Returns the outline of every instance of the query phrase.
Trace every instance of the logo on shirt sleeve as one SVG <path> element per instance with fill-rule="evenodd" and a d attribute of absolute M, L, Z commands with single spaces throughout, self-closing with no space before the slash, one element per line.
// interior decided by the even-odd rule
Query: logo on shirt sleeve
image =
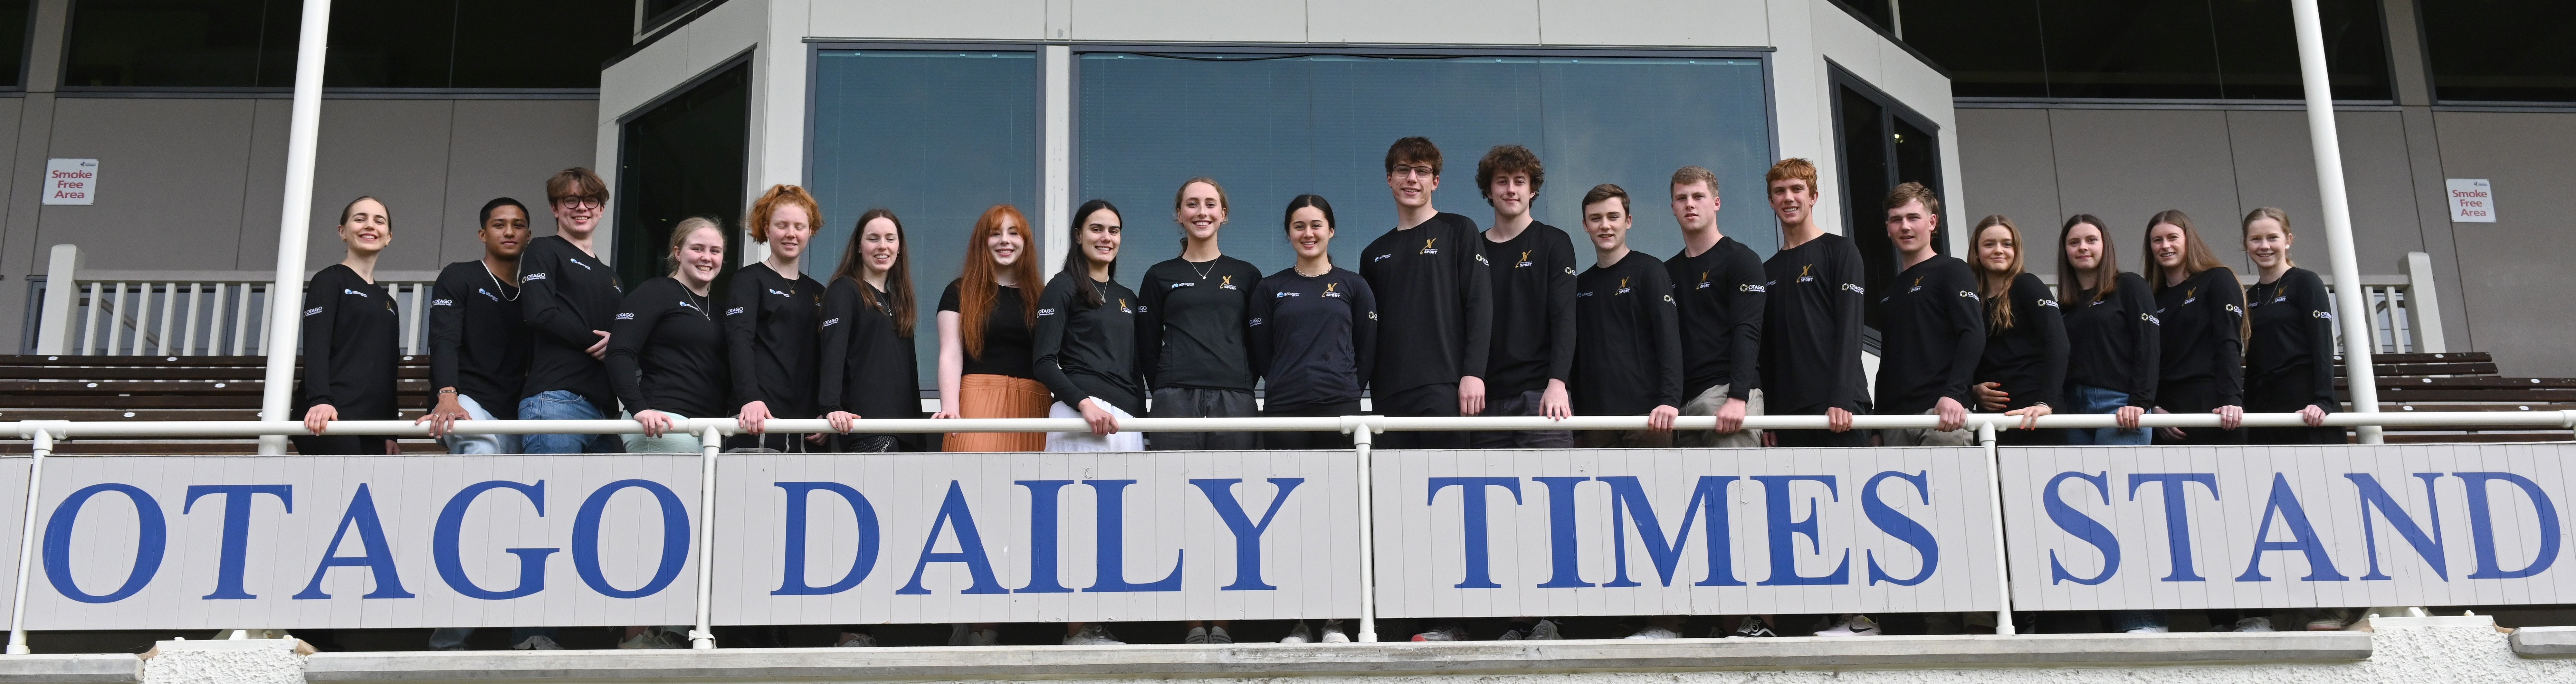
<path fill-rule="evenodd" d="M 578 258 L 568 258 L 566 260 L 575 265 L 581 266 L 586 270 L 593 270 L 588 264 L 584 263 Z"/>
<path fill-rule="evenodd" d="M 2052 299 L 2041 299 L 2037 301 L 2035 305 L 2052 308 L 2061 308 L 2058 302 Z"/>
<path fill-rule="evenodd" d="M 615 320 L 635 320 L 635 314 L 631 313 L 619 313 L 615 315 Z"/>
<path fill-rule="evenodd" d="M 1975 292 L 1964 290 L 1962 290 L 1957 293 L 1960 297 L 1975 300 L 1980 298 Z"/>
<path fill-rule="evenodd" d="M 1381 261 L 1388 258 L 1391 258 L 1392 254 L 1382 254 L 1374 257 L 1369 260 L 1373 263 L 1377 261 Z"/>
<path fill-rule="evenodd" d="M 1195 283 L 1183 282 L 1177 282 L 1169 284 L 1169 289 L 1176 289 L 1184 287 L 1191 287 L 1195 285 Z"/>
<path fill-rule="evenodd" d="M 2229 304 L 2224 306 L 2225 309 L 2234 314 L 2241 316 L 2245 313 L 2241 308 L 2233 304 Z"/>
<path fill-rule="evenodd" d="M 1767 293 L 1768 284 L 1752 284 L 1748 283 L 1739 285 L 1739 291 L 1749 293 Z"/>
<path fill-rule="evenodd" d="M 1490 266 L 1490 263 L 1485 256 L 1486 255 L 1478 254 L 1474 256 L 1480 266 Z"/>
<path fill-rule="evenodd" d="M 792 298 L 791 294 L 775 289 L 765 289 L 768 293 L 777 295 L 783 298 Z"/>
<path fill-rule="evenodd" d="M 343 294 L 357 295 L 363 297 L 370 297 L 367 293 L 358 291 L 353 289 L 348 289 L 344 288 Z"/>
<path fill-rule="evenodd" d="M 315 307 L 304 311 L 303 316 L 313 316 L 322 313 L 325 309 L 324 307 Z"/>
<path fill-rule="evenodd" d="M 1255 317 L 1248 320 L 1248 326 L 1255 327 L 1261 326 L 1265 320 L 1261 318 Z"/>
<path fill-rule="evenodd" d="M 2327 320 L 2331 320 L 2335 317 L 2331 312 L 2325 311 L 2312 311 L 2308 314 L 2314 318 Z"/>
<path fill-rule="evenodd" d="M 435 307 L 440 306 L 455 306 L 454 301 L 450 299 L 433 299 L 431 302 L 431 306 Z"/>
<path fill-rule="evenodd" d="M 2142 313 L 2140 319 L 2153 325 L 2161 326 L 2161 322 L 2159 318 L 2152 314 Z"/>
<path fill-rule="evenodd" d="M 1037 311 L 1037 317 L 1046 317 L 1054 315 L 1057 309 L 1049 308 L 1042 308 Z"/>
<path fill-rule="evenodd" d="M 726 310 L 725 315 L 734 315 L 744 313 L 747 311 L 746 307 L 733 307 Z"/>
<path fill-rule="evenodd" d="M 547 274 L 542 272 L 528 274 L 522 277 L 521 282 L 524 283 L 537 281 L 546 279 Z"/>
<path fill-rule="evenodd" d="M 1861 285 L 1856 283 L 1844 283 L 1839 286 L 1841 289 L 1865 296 L 1866 292 L 1865 288 Z"/>
<path fill-rule="evenodd" d="M 819 327 L 823 327 L 828 328 L 840 322 L 840 318 L 834 318 L 823 321 Z"/>
<path fill-rule="evenodd" d="M 1145 313 L 1149 312 L 1149 308 L 1150 307 L 1140 304 L 1135 307 L 1135 313 Z"/>

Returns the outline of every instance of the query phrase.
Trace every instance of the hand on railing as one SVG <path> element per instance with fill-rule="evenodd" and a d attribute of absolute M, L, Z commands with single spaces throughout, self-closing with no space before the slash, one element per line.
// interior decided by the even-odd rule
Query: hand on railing
<path fill-rule="evenodd" d="M 750 434 L 759 435 L 764 433 L 765 423 L 773 417 L 771 413 L 766 406 L 765 401 L 755 400 L 743 405 L 737 416 L 738 425 L 741 430 Z"/>
<path fill-rule="evenodd" d="M 2313 404 L 2303 408 L 2299 413 L 2305 423 L 2311 427 L 2318 427 L 2322 426 L 2327 412 L 2322 408 Z"/>
<path fill-rule="evenodd" d="M 2026 431 L 2037 429 L 2038 419 L 2051 414 L 2052 410 L 2047 404 L 2037 404 L 2032 406 L 2006 411 L 2004 415 L 2013 416 L 2018 416 L 2022 418 L 2019 428 Z"/>
<path fill-rule="evenodd" d="M 1715 412 L 1715 431 L 1724 434 L 1733 434 L 1741 431 L 1743 422 L 1748 410 L 1748 404 L 1742 399 L 1728 398 Z"/>
<path fill-rule="evenodd" d="M 1118 433 L 1117 417 L 1099 406 L 1096 399 L 1085 397 L 1078 408 L 1094 435 L 1104 436 Z"/>
<path fill-rule="evenodd" d="M 825 419 L 836 432 L 846 435 L 855 427 L 854 423 L 860 416 L 844 411 L 833 411 L 826 415 Z"/>
<path fill-rule="evenodd" d="M 2145 413 L 2144 409 L 2134 406 L 2122 406 L 2115 412 L 2115 424 L 2120 428 L 2133 430 L 2141 428 L 2140 420 Z M 2164 413 L 2160 409 L 2156 413 Z"/>
<path fill-rule="evenodd" d="M 2236 430 L 2242 425 L 2243 411 L 2242 406 L 2229 405 L 2216 408 L 2212 412 L 2220 416 L 2221 428 L 2225 430 Z"/>
<path fill-rule="evenodd" d="M 1967 409 L 1952 397 L 1941 397 L 1936 404 L 1935 412 L 1939 419 L 1935 429 L 1944 432 L 1959 430 L 1964 425 L 1967 414 Z"/>
<path fill-rule="evenodd" d="M 309 432 L 314 435 L 322 435 L 330 422 L 338 419 L 336 408 L 328 404 L 316 404 L 308 409 L 307 413 L 303 420 L 304 425 Z"/>
<path fill-rule="evenodd" d="M 663 433 L 670 430 L 677 422 L 672 416 L 658 411 L 648 409 L 635 414 L 634 419 L 641 425 L 644 435 L 649 438 L 658 438 Z"/>
<path fill-rule="evenodd" d="M 1678 415 L 1678 409 L 1669 405 L 1658 405 L 1648 415 L 1648 430 L 1656 432 L 1670 432 Z"/>
<path fill-rule="evenodd" d="M 1827 411 L 1827 421 L 1829 430 L 1837 433 L 1849 431 L 1852 427 L 1853 414 L 1848 410 L 1838 407 L 1829 407 Z"/>
<path fill-rule="evenodd" d="M 427 424 L 429 436 L 434 439 L 443 437 L 452 428 L 455 421 L 470 419 L 470 415 L 463 410 L 457 398 L 458 394 L 454 387 L 440 389 L 437 395 L 437 403 L 432 409 L 415 420 L 415 424 Z"/>

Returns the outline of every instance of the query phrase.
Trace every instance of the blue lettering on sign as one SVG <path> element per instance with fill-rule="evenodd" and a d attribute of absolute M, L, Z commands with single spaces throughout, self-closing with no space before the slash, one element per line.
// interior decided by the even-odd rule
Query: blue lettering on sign
<path fill-rule="evenodd" d="M 772 595 L 828 595 L 848 590 L 863 582 L 873 569 L 879 556 L 880 539 L 879 522 L 874 508 L 862 494 L 847 485 L 831 482 L 775 482 L 775 486 L 786 490 L 786 518 L 782 584 Z M 852 509 L 858 536 L 858 549 L 850 568 L 841 578 L 826 586 L 812 586 L 806 577 L 809 500 L 817 489 L 840 496 Z"/>
<path fill-rule="evenodd" d="M 2051 585 L 2063 581 L 2072 581 L 2084 585 L 2099 585 L 2115 575 L 2121 563 L 2121 547 L 2118 538 L 2104 525 L 2069 506 L 2060 495 L 2060 484 L 2071 478 L 2092 482 L 2104 506 L 2110 506 L 2108 473 L 2087 474 L 2079 472 L 2063 472 L 2053 477 L 2042 490 L 2044 510 L 2052 522 L 2065 532 L 2096 547 L 2103 557 L 2103 570 L 2091 578 L 2077 577 L 2067 572 L 2054 549 L 2050 550 Z"/>
<path fill-rule="evenodd" d="M 640 479 L 627 479 L 610 483 L 593 492 L 582 504 L 575 519 L 572 553 L 578 576 L 594 591 L 613 598 L 640 598 L 658 593 L 676 579 L 686 562 L 691 539 L 690 517 L 678 496 L 662 483 Z M 646 583 L 634 590 L 621 590 L 611 585 L 602 573 L 598 555 L 600 524 L 606 506 L 614 494 L 628 488 L 643 489 L 657 500 L 662 514 L 663 540 L 659 567 Z"/>
<path fill-rule="evenodd" d="M 1922 566 L 1915 576 L 1902 579 L 1885 574 L 1872 551 L 1866 555 L 1870 586 L 1884 581 L 1901 586 L 1916 586 L 1931 577 L 1938 565 L 1939 551 L 1937 542 L 1929 530 L 1885 503 L 1877 494 L 1878 484 L 1889 479 L 1901 479 L 1914 485 L 1923 503 L 1929 506 L 1928 470 L 1909 475 L 1899 472 L 1890 471 L 1877 474 L 1865 483 L 1862 502 L 1865 516 L 1882 531 L 1914 548 L 1922 558 Z"/>
<path fill-rule="evenodd" d="M 977 528 L 958 481 L 952 481 L 925 541 L 909 582 L 893 593 L 900 595 L 924 595 L 933 593 L 922 587 L 921 580 L 928 564 L 939 562 L 964 563 L 973 582 L 961 594 L 1002 594 L 1011 592 L 999 585 Z M 942 530 L 952 526 L 960 548 L 958 552 L 946 553 L 933 552 Z"/>
<path fill-rule="evenodd" d="M 375 588 L 361 598 L 415 598 L 401 584 L 399 574 L 368 485 L 363 483 L 358 486 L 307 587 L 292 597 L 299 600 L 329 599 L 331 595 L 322 591 L 319 585 L 333 567 L 362 567 L 370 570 Z M 342 543 L 352 529 L 358 532 L 358 542 L 366 555 L 346 557 L 336 555 Z"/>
<path fill-rule="evenodd" d="M 2376 528 L 2372 523 L 2374 508 L 2387 517 L 2390 525 L 2444 581 L 2448 581 L 2447 564 L 2440 518 L 2440 504 L 2434 489 L 2441 473 L 2413 473 L 2424 482 L 2431 535 L 2427 534 L 2381 485 L 2374 477 L 2366 473 L 2347 473 L 2344 477 L 2354 482 L 2358 490 L 2369 570 L 2362 580 L 2387 580 L 2393 578 L 2381 572 L 2376 536 Z"/>
<path fill-rule="evenodd" d="M 123 483 L 100 483 L 77 490 L 58 505 L 47 526 L 44 537 L 44 563 L 49 580 L 58 592 L 71 599 L 86 603 L 111 603 L 130 597 L 149 584 L 159 568 L 165 551 L 167 524 L 163 511 L 153 497 L 140 488 Z M 90 498 L 105 492 L 117 492 L 129 498 L 137 510 L 137 551 L 133 565 L 126 580 L 118 589 L 102 595 L 87 594 L 76 585 L 71 571 L 69 554 L 74 524 L 80 511 Z"/>
<path fill-rule="evenodd" d="M 1848 548 L 1835 571 L 1819 576 L 1804 576 L 1797 573 L 1795 565 L 1794 535 L 1802 534 L 1808 537 L 1815 554 L 1822 555 L 1818 527 L 1818 503 L 1814 497 L 1809 497 L 1810 510 L 1805 520 L 1792 520 L 1790 484 L 1800 480 L 1821 482 L 1838 503 L 1839 499 L 1835 485 L 1836 477 L 1829 475 L 1759 475 L 1751 478 L 1764 484 L 1769 525 L 1768 545 L 1772 568 L 1771 576 L 1757 584 L 1764 586 L 1837 585 L 1848 584 Z"/>
<path fill-rule="evenodd" d="M 459 547 L 462 527 L 470 507 L 482 493 L 496 489 L 507 489 L 519 492 L 529 500 L 538 516 L 542 518 L 546 513 L 543 479 L 531 484 L 500 480 L 477 483 L 464 488 L 444 505 L 433 530 L 433 561 L 442 581 L 459 594 L 471 598 L 490 600 L 506 600 L 532 595 L 544 589 L 546 559 L 561 548 L 516 548 L 503 550 L 520 558 L 519 582 L 512 588 L 504 590 L 487 590 L 473 583 L 463 566 Z"/>
<path fill-rule="evenodd" d="M 2235 579 L 2239 582 L 2265 582 L 2271 579 L 2260 572 L 2263 553 L 2269 551 L 2297 551 L 2303 554 L 2310 569 L 2303 581 L 2345 581 L 2350 579 L 2335 570 L 2320 538 L 2283 474 L 2276 472 L 2262 517 L 2258 525 L 2249 563 L 2244 573 Z M 2291 538 L 2286 541 L 2269 541 L 2271 524 L 2277 514 L 2283 522 Z"/>
<path fill-rule="evenodd" d="M 186 489 L 182 515 L 191 513 L 195 502 L 202 496 L 219 495 L 224 503 L 218 562 L 218 577 L 215 591 L 201 599 L 255 599 L 243 587 L 251 509 L 256 494 L 268 494 L 279 498 L 286 513 L 293 513 L 292 485 L 272 485 L 191 485 Z"/>
<path fill-rule="evenodd" d="M 2473 579 L 2513 579 L 2531 576 L 2545 570 L 2555 563 L 2561 544 L 2559 518 L 2553 503 L 2536 482 L 2520 475 L 2501 472 L 2455 472 L 2454 476 L 2461 478 L 2465 483 L 2477 570 L 2466 577 Z M 2495 481 L 2503 481 L 2519 487 L 2531 499 L 2538 524 L 2538 537 L 2541 543 L 2533 561 L 2520 570 L 2503 570 L 2499 565 L 2489 502 L 2488 484 Z"/>
<path fill-rule="evenodd" d="M 1592 478 L 1580 476 L 1551 476 L 1529 478 L 1545 485 L 1548 489 L 1551 572 L 1551 578 L 1537 588 L 1571 588 L 1594 587 L 1599 585 L 1583 581 L 1580 576 L 1575 504 L 1575 485 Z"/>
<path fill-rule="evenodd" d="M 1061 488 L 1073 484 L 1074 480 L 1023 480 L 1014 483 L 1030 489 L 1031 505 L 1030 579 L 1027 585 L 1014 591 L 1021 593 L 1069 593 L 1074 590 L 1062 585 L 1059 577 L 1060 519 L 1059 502 Z"/>
<path fill-rule="evenodd" d="M 1274 586 L 1263 581 L 1262 570 L 1261 538 L 1293 490 L 1304 482 L 1304 478 L 1268 478 L 1276 490 L 1270 504 L 1258 523 L 1251 521 L 1241 504 L 1231 493 L 1232 486 L 1242 483 L 1240 478 L 1189 479 L 1190 483 L 1202 491 L 1236 539 L 1236 580 L 1220 589 L 1227 591 L 1258 590 L 1276 590 Z"/>
<path fill-rule="evenodd" d="M 2161 581 L 2172 582 L 2198 582 L 2206 580 L 2197 574 L 2190 543 L 2191 538 L 2186 500 L 2187 484 L 2197 482 L 2209 490 L 2213 500 L 2220 499 L 2216 490 L 2216 476 L 2212 473 L 2132 473 L 2128 479 L 2130 501 L 2136 501 L 2138 488 L 2149 483 L 2160 483 L 2172 566 L 2171 572 Z"/>
<path fill-rule="evenodd" d="M 1081 590 L 1085 592 L 1160 592 L 1180 590 L 1185 549 L 1176 553 L 1176 562 L 1171 572 L 1163 579 L 1142 584 L 1128 582 L 1124 575 L 1124 549 L 1123 496 L 1126 487 L 1138 480 L 1088 480 L 1083 483 L 1095 489 L 1096 509 L 1096 573 L 1094 585 Z"/>
<path fill-rule="evenodd" d="M 1511 492 L 1515 506 L 1522 503 L 1518 477 L 1435 477 L 1428 479 L 1427 505 L 1436 505 L 1437 496 L 1445 487 L 1461 487 L 1461 505 L 1463 516 L 1464 578 L 1454 588 L 1500 588 L 1490 577 L 1490 552 L 1486 487 L 1500 487 Z"/>
<path fill-rule="evenodd" d="M 1708 534 L 1704 545 L 1710 572 L 1697 586 L 1743 586 L 1732 574 L 1730 528 L 1726 502 L 1727 490 L 1739 476 L 1702 475 L 1698 479 L 1691 498 L 1684 506 L 1685 516 L 1673 537 L 1667 539 L 1637 476 L 1602 476 L 1593 478 L 1612 486 L 1612 523 L 1615 577 L 1603 587 L 1633 587 L 1641 585 L 1627 577 L 1625 531 L 1634 526 L 1659 574 L 1663 586 L 1669 587 L 1694 522 L 1701 521 Z M 1633 525 L 1620 524 L 1633 518 Z"/>

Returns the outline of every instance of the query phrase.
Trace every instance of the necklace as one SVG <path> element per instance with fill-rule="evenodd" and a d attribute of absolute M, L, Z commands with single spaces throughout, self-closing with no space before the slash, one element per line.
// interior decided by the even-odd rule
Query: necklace
<path fill-rule="evenodd" d="M 1188 265 L 1198 277 L 1202 281 L 1206 280 L 1211 273 L 1218 260 L 1219 259 L 1212 259 L 1206 262 L 1207 266 L 1205 270 L 1200 269 L 1197 263 L 1188 261 L 1184 257 L 1183 262 Z"/>
<path fill-rule="evenodd" d="M 1332 271 L 1332 267 L 1328 263 L 1321 272 L 1311 274 L 1304 271 L 1302 267 L 1291 267 L 1299 276 L 1309 277 L 1320 277 L 1328 274 Z"/>
<path fill-rule="evenodd" d="M 519 297 L 519 293 L 503 284 L 491 268 L 488 262 L 477 260 L 486 270 L 487 276 L 491 278 L 495 286 L 497 296 L 503 301 L 514 301 Z"/>
<path fill-rule="evenodd" d="M 701 296 L 688 291 L 684 288 L 685 303 L 692 309 L 701 314 L 702 318 L 712 321 L 712 315 L 708 312 L 706 307 L 711 305 L 711 301 L 705 304 L 701 304 Z M 711 299 L 711 295 L 706 296 Z"/>

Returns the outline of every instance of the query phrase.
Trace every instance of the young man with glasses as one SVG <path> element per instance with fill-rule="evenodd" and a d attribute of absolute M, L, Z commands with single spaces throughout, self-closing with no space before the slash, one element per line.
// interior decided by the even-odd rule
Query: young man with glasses
<path fill-rule="evenodd" d="M 1434 209 L 1432 193 L 1438 189 L 1441 160 L 1440 150 L 1424 137 L 1406 137 L 1395 142 L 1384 157 L 1387 182 L 1398 209 L 1397 226 L 1367 246 L 1361 254 L 1361 273 L 1376 294 L 1381 318 L 1396 324 L 1380 326 L 1371 396 L 1376 413 L 1391 416 L 1470 416 L 1482 414 L 1487 399 L 1483 379 L 1491 346 L 1490 282 L 1482 236 L 1471 218 Z M 1383 448 L 1464 448 L 1467 443 L 1464 432 L 1390 432 L 1381 438 Z"/>
<path fill-rule="evenodd" d="M 526 323 L 533 333 L 530 366 L 518 408 L 519 418 L 529 420 L 607 419 L 618 415 L 618 406 L 603 360 L 609 337 L 607 330 L 623 296 L 615 271 L 595 254 L 594 239 L 609 194 L 604 182 L 588 168 L 575 167 L 555 174 L 545 185 L 558 233 L 531 241 L 520 260 L 521 306 Z M 616 435 L 525 435 L 521 442 L 526 453 L 620 453 L 625 448 Z"/>

